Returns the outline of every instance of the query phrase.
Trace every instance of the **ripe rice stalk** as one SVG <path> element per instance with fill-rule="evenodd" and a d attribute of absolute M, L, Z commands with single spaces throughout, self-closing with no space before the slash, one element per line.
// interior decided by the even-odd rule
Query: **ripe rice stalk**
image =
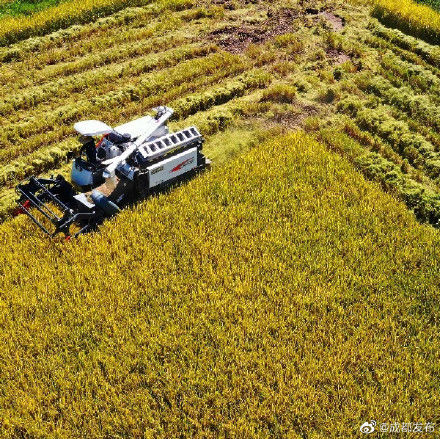
<path fill-rule="evenodd" d="M 161 436 L 295 437 L 306 431 L 309 436 L 335 438 L 342 432 L 354 433 L 365 420 L 364 408 L 374 407 L 385 419 L 436 419 L 438 403 L 432 396 L 437 388 L 438 276 L 438 232 L 419 225 L 403 204 L 360 175 L 351 164 L 301 132 L 262 143 L 238 158 L 164 195 L 149 200 L 105 223 L 99 232 L 66 244 L 41 239 L 24 217 L 0 225 L 0 240 L 7 251 L 0 252 L 0 278 L 2 283 L 0 303 L 2 374 L 9 378 L 0 381 L 3 433 L 13 436 L 17 430 L 30 436 L 91 437 L 100 436 L 104 427 L 133 438 L 160 431 Z M 394 403 L 383 397 L 383 388 Z"/>
<path fill-rule="evenodd" d="M 396 27 L 401 30 L 418 38 L 424 39 L 430 43 L 438 45 L 440 42 L 440 14 L 428 6 L 419 4 L 412 0 L 401 0 L 397 2 L 394 0 L 374 0 L 374 7 L 372 15 L 388 26 L 392 27 Z"/>

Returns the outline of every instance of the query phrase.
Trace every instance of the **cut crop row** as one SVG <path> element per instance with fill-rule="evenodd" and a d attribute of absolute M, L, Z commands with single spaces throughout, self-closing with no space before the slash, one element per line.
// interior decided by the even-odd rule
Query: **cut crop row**
<path fill-rule="evenodd" d="M 176 101 L 172 105 L 178 118 L 184 118 L 201 111 L 205 111 L 212 107 L 221 105 L 226 103 L 233 99 L 240 97 L 252 90 L 266 87 L 271 81 L 271 75 L 262 70 L 251 70 L 221 86 L 212 88 L 205 92 L 184 97 Z"/>
<path fill-rule="evenodd" d="M 380 58 L 380 73 L 396 86 L 401 86 L 404 82 L 409 84 L 412 89 L 420 90 L 425 93 L 429 93 L 434 98 L 440 94 L 440 78 L 429 69 L 424 68 L 423 66 L 411 63 L 404 60 L 392 53 L 389 52 Z"/>
<path fill-rule="evenodd" d="M 440 77 L 440 69 L 428 62 L 418 55 L 410 51 L 401 48 L 379 37 L 373 35 L 369 35 L 365 40 L 366 44 L 374 49 L 382 55 L 380 56 L 385 56 L 390 53 L 392 53 L 399 57 L 403 60 L 411 64 L 416 66 L 420 66 L 427 70 L 429 70 L 438 77 Z M 376 55 L 377 58 L 377 52 Z"/>
<path fill-rule="evenodd" d="M 440 48 L 436 45 L 432 45 L 404 33 L 396 29 L 391 29 L 380 24 L 373 20 L 368 27 L 376 37 L 383 39 L 392 45 L 404 50 L 415 54 L 422 58 L 425 61 L 436 67 L 440 67 Z"/>
<path fill-rule="evenodd" d="M 168 71 L 172 74 L 180 65 L 183 69 L 190 68 L 187 64 L 192 61 L 197 65 L 197 60 L 203 62 L 207 57 L 203 55 L 215 54 L 217 50 L 215 46 L 210 45 L 205 47 L 199 47 L 193 46 L 170 50 L 165 59 L 163 68 L 152 65 L 149 72 L 148 60 L 153 62 L 161 57 L 154 55 L 147 57 L 146 69 L 145 73 L 138 75 L 130 75 L 118 77 L 112 80 L 104 81 L 94 87 L 84 87 L 80 90 L 72 89 L 66 97 L 42 102 L 38 105 L 15 111 L 11 108 L 9 113 L 0 119 L 4 129 L 0 137 L 0 144 L 16 141 L 21 138 L 26 138 L 30 135 L 54 129 L 52 125 L 47 126 L 45 119 L 49 115 L 56 114 L 61 117 L 66 113 L 66 108 L 70 108 L 70 102 L 75 102 L 80 106 L 89 105 L 90 101 L 103 97 L 110 97 L 120 92 L 124 95 L 124 91 L 142 87 L 143 82 L 147 79 L 154 79 L 156 75 L 160 75 Z M 111 73 L 116 65 L 102 69 L 106 73 Z M 56 93 L 63 94 L 63 90 L 54 89 Z M 189 48 L 189 52 L 185 59 L 185 53 Z M 206 59 L 209 65 L 210 56 Z M 184 56 L 180 61 L 179 55 Z"/>
<path fill-rule="evenodd" d="M 93 93 L 106 83 L 111 84 L 113 88 L 135 76 L 140 76 L 156 69 L 171 67 L 182 61 L 207 55 L 216 51 L 216 46 L 212 45 L 191 45 L 154 54 L 149 56 L 132 59 L 119 64 L 114 64 L 82 73 L 62 78 L 48 84 L 25 89 L 22 93 L 9 96 L 0 102 L 0 115 L 6 116 L 20 109 L 36 108 L 41 103 L 47 104 L 50 99 L 53 106 L 53 100 L 59 101 L 63 98 L 74 99 L 74 92 L 83 94 L 86 89 Z"/>
<path fill-rule="evenodd" d="M 82 50 L 83 43 L 100 45 L 99 41 L 118 38 L 121 33 L 125 38 L 132 38 L 125 30 L 131 29 L 136 36 L 137 30 L 142 31 L 142 27 L 150 28 L 144 24 L 153 21 L 153 25 L 157 23 L 156 19 L 166 13 L 172 17 L 175 11 L 182 11 L 187 8 L 192 8 L 195 4 L 187 1 L 181 4 L 177 3 L 168 3 L 160 1 L 143 7 L 128 7 L 114 14 L 106 16 L 82 25 L 74 25 L 47 35 L 30 38 L 7 47 L 0 47 L 0 60 L 3 64 L 18 61 L 31 61 L 34 53 L 39 52 L 43 56 L 55 56 L 54 61 L 60 58 L 75 56 L 77 49 Z"/>
<path fill-rule="evenodd" d="M 5 96 L 5 103 L 16 99 L 9 97 L 12 91 L 17 90 L 19 94 L 32 93 L 27 89 L 37 90 L 41 87 L 56 87 L 64 81 L 73 80 L 73 78 L 63 79 L 74 74 L 98 75 L 101 69 L 116 62 L 129 64 L 137 61 L 142 65 L 143 60 L 139 60 L 140 57 L 153 53 L 160 53 L 183 44 L 190 44 L 201 40 L 198 30 L 206 28 L 205 24 L 201 22 L 196 25 L 187 27 L 182 25 L 173 33 L 148 39 L 134 44 L 128 43 L 104 50 L 92 51 L 85 56 L 69 62 L 53 65 L 49 65 L 42 69 L 33 69 L 27 66 L 28 74 L 20 80 L 12 81 L 17 75 L 17 69 L 22 70 L 23 66 L 16 66 L 12 70 L 4 72 L 3 85 L 0 89 L 0 94 Z M 82 77 L 75 75 L 75 80 Z M 214 45 L 208 43 L 211 47 Z"/>
<path fill-rule="evenodd" d="M 173 15 L 167 19 L 149 26 L 127 31 L 131 38 L 117 38 L 113 36 L 95 41 L 82 41 L 81 45 L 76 43 L 72 56 L 68 57 L 62 49 L 58 52 L 64 56 L 57 57 L 53 51 L 44 52 L 30 60 L 5 66 L 0 71 L 0 81 L 3 85 L 0 94 L 7 94 L 10 89 L 14 90 L 45 83 L 59 77 L 66 76 L 109 64 L 113 62 L 126 60 L 153 52 L 159 52 L 179 45 L 200 39 L 199 34 L 207 25 L 200 20 L 195 24 L 192 19 L 201 15 L 195 10 L 187 12 L 188 17 L 183 21 Z M 24 67 L 29 73 L 24 76 L 20 74 Z M 20 78 L 15 81 L 11 79 Z"/>
<path fill-rule="evenodd" d="M 170 37 L 158 36 L 151 38 L 155 33 L 151 31 L 150 37 L 144 40 L 138 42 L 134 41 L 118 45 L 115 47 L 109 44 L 101 48 L 93 48 L 89 49 L 85 48 L 86 54 L 79 53 L 78 56 L 66 61 L 53 62 L 53 60 L 46 61 L 43 59 L 41 65 L 35 63 L 31 64 L 26 61 L 6 66 L 2 69 L 0 76 L 1 94 L 7 95 L 9 90 L 19 90 L 25 87 L 40 85 L 57 79 L 63 77 L 83 72 L 119 61 L 123 61 L 153 52 L 157 52 L 157 48 L 160 47 L 164 50 L 177 46 L 187 39 L 177 35 L 175 39 Z M 28 72 L 25 76 L 19 74 L 22 70 L 25 64 Z M 40 61 L 41 58 L 46 58 L 44 52 L 41 56 L 35 57 Z M 16 83 L 11 83 L 14 78 Z"/>
<path fill-rule="evenodd" d="M 440 191 L 439 179 L 433 180 L 427 176 L 420 170 L 416 168 L 409 163 L 408 159 L 404 158 L 395 151 L 390 144 L 377 135 L 362 129 L 356 124 L 355 120 L 348 118 L 343 118 L 343 131 L 370 151 L 379 154 L 386 160 L 394 164 L 409 178 L 436 192 Z"/>
<path fill-rule="evenodd" d="M 246 65 L 239 57 L 225 53 L 212 54 L 212 55 L 183 62 L 174 67 L 150 74 L 146 77 L 140 78 L 135 85 L 129 84 L 110 93 L 97 95 L 89 99 L 78 100 L 48 111 L 45 110 L 27 114 L 29 119 L 25 122 L 4 127 L 4 131 L 0 135 L 1 143 L 22 141 L 20 139 L 28 139 L 30 135 L 50 131 L 64 124 L 76 121 L 79 117 L 88 115 L 97 117 L 101 114 L 109 115 L 108 121 L 116 121 L 118 116 L 111 116 L 117 112 L 123 110 L 124 104 L 141 100 L 153 94 L 157 97 L 160 92 L 169 91 L 180 84 L 184 84 L 188 89 L 197 85 L 195 79 L 200 78 L 204 81 L 212 81 L 208 74 L 225 76 L 246 70 Z"/>
<path fill-rule="evenodd" d="M 401 87 L 397 88 L 392 85 L 389 81 L 382 77 L 373 77 L 366 85 L 365 91 L 369 93 L 373 93 L 381 98 L 383 102 L 391 106 L 394 106 L 405 112 L 413 118 L 437 130 L 440 130 L 440 111 L 437 103 L 432 101 L 428 95 L 415 95 L 412 89 L 407 87 Z"/>
<path fill-rule="evenodd" d="M 363 108 L 363 104 L 357 100 L 350 99 L 345 102 L 341 101 L 338 108 L 355 119 L 360 128 L 368 131 L 380 137 L 392 145 L 394 150 L 400 155 L 408 160 L 410 164 L 414 166 L 418 169 L 424 170 L 431 179 L 438 179 L 440 172 L 440 154 L 435 151 L 435 147 L 422 136 L 418 134 L 413 133 L 404 121 L 394 119 L 383 106 L 373 109 Z"/>
<path fill-rule="evenodd" d="M 46 34 L 57 30 L 61 28 L 66 28 L 74 24 L 91 22 L 101 17 L 112 14 L 122 9 L 132 6 L 142 6 L 150 3 L 150 0 L 80 0 L 78 1 L 71 1 L 64 3 L 28 17 L 24 16 L 11 18 L 5 18 L 1 20 L 0 41 L 0 45 L 7 45 L 33 36 Z M 184 8 L 193 4 L 190 0 L 162 0 L 161 3 L 179 8 Z"/>

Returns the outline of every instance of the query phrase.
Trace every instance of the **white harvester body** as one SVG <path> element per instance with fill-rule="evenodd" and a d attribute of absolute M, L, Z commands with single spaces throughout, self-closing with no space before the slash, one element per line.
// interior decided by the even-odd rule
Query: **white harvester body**
<path fill-rule="evenodd" d="M 171 157 L 153 165 L 147 168 L 150 175 L 149 184 L 150 188 L 153 188 L 165 183 L 178 177 L 196 168 L 197 166 L 197 148 L 191 148 L 191 149 L 176 155 L 171 156 Z"/>

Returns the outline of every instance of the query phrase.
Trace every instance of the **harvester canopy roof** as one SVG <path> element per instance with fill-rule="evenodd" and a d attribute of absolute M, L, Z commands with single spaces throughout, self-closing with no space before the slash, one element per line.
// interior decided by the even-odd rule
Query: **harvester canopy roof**
<path fill-rule="evenodd" d="M 100 121 L 94 120 L 88 120 L 86 121 L 79 122 L 74 125 L 74 129 L 80 134 L 84 136 L 92 136 L 108 134 L 114 130 L 111 127 L 104 123 Z"/>

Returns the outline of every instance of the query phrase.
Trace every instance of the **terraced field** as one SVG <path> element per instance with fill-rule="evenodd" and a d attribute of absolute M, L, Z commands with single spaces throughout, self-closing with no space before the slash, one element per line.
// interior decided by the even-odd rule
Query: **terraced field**
<path fill-rule="evenodd" d="M 268 2 L 230 0 L 211 2 L 188 0 L 130 1 L 69 2 L 25 18 L 0 18 L 0 240 L 2 244 L 0 314 L 0 429 L 5 438 L 73 437 L 356 437 L 364 421 L 439 423 L 438 326 L 438 227 L 440 219 L 440 52 L 435 19 L 424 25 L 424 15 L 406 14 L 426 7 L 410 1 L 392 2 L 293 0 Z M 96 118 L 116 126 L 146 113 L 161 103 L 175 108 L 173 128 L 196 124 L 206 137 L 205 154 L 213 160 L 213 171 L 172 192 L 145 202 L 105 223 L 98 232 L 73 242 L 48 241 L 23 218 L 11 218 L 16 184 L 32 174 L 69 174 L 68 152 L 80 149 L 71 125 L 78 120 Z"/>

